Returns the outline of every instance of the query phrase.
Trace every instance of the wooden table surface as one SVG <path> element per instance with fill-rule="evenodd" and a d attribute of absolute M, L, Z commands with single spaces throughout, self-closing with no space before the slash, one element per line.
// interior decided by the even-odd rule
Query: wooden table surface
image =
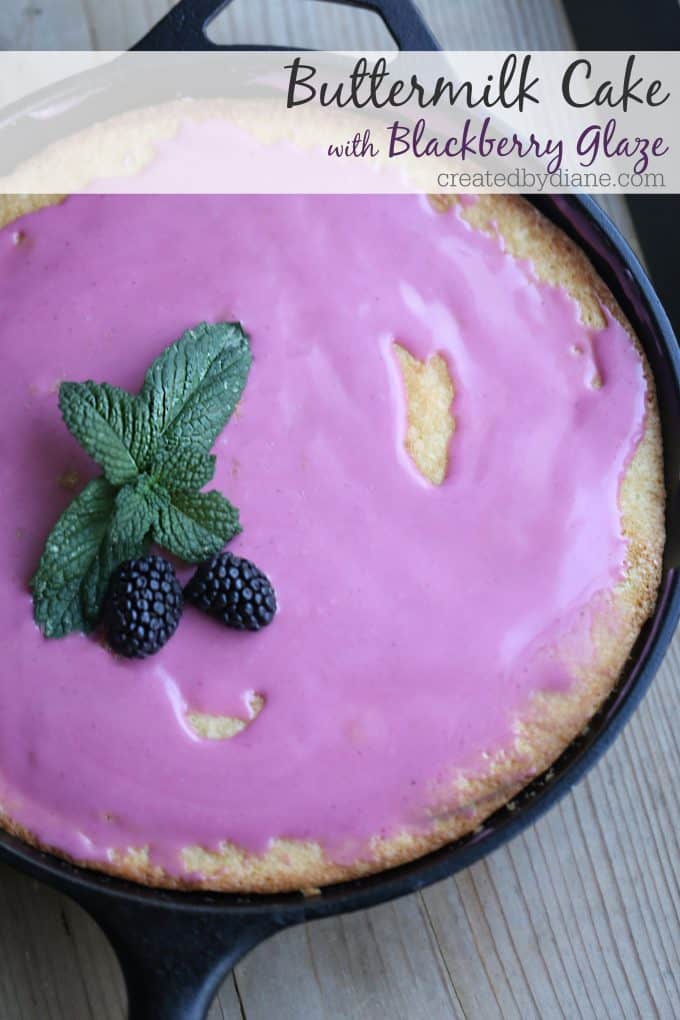
<path fill-rule="evenodd" d="M 292 929 L 261 945 L 226 980 L 209 1018 L 401 1020 L 603 1018 L 680 1019 L 680 639 L 675 644 L 639 711 L 615 744 L 584 781 L 535 826 L 477 865 L 419 894 L 365 912 Z M 122 1020 L 126 996 L 115 957 L 94 923 L 67 899 L 2 866 L 0 870 L 0 1020 Z M 167 0 L 1 0 L 0 47 L 7 49 L 127 48 L 173 4 Z M 450 48 L 569 48 L 569 29 L 559 2 L 542 0 L 421 0 L 422 8 L 443 46 Z M 320 6 L 307 0 L 236 0 L 214 26 L 214 38 L 248 43 L 273 41 L 323 48 L 381 48 L 388 43 L 373 16 L 334 6 L 319 19 Z M 624 204 L 618 198 L 603 203 L 626 232 L 631 233 Z"/>

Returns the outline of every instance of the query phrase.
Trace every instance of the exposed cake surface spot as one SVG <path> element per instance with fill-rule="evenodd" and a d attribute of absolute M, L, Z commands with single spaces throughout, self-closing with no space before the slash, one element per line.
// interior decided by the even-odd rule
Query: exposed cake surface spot
<path fill-rule="evenodd" d="M 186 717 L 189 724 L 194 732 L 203 739 L 210 740 L 224 740 L 229 739 L 244 731 L 251 722 L 258 716 L 265 704 L 265 700 L 261 695 L 249 692 L 245 699 L 248 710 L 248 719 L 243 719 L 235 716 L 214 714 L 203 712 L 189 712 Z"/>
<path fill-rule="evenodd" d="M 76 471 L 71 469 L 62 473 L 57 480 L 59 486 L 64 489 L 69 491 L 73 491 L 80 485 L 81 481 L 80 474 Z"/>
<path fill-rule="evenodd" d="M 406 396 L 407 414 L 407 425 L 404 443 L 409 455 L 423 478 L 435 485 L 441 485 L 446 475 L 449 457 L 449 444 L 455 429 L 455 420 L 450 411 L 454 395 L 454 389 L 445 359 L 438 353 L 422 361 L 412 355 L 400 343 L 394 343 L 393 348 L 401 373 Z"/>

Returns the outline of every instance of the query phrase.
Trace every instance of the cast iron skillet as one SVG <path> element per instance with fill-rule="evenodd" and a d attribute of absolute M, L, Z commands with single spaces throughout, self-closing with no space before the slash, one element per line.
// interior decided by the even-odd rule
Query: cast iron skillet
<path fill-rule="evenodd" d="M 131 1020 L 202 1020 L 222 979 L 247 951 L 278 930 L 312 919 L 362 909 L 427 886 L 473 863 L 528 826 L 570 789 L 610 745 L 643 696 L 659 666 L 680 617 L 680 485 L 680 354 L 670 323 L 645 273 L 621 235 L 590 197 L 548 196 L 530 200 L 583 248 L 620 303 L 641 340 L 655 376 L 663 428 L 668 509 L 668 534 L 663 580 L 655 613 L 643 630 L 621 680 L 587 730 L 568 747 L 547 775 L 536 779 L 517 796 L 514 809 L 501 808 L 477 832 L 412 863 L 361 880 L 330 886 L 312 898 L 296 894 L 258 896 L 171 892 L 143 887 L 71 865 L 5 834 L 0 834 L 0 859 L 71 896 L 89 912 L 107 934 L 118 955 L 126 979 Z M 209 49 L 203 30 L 207 20 L 226 4 L 217 0 L 184 0 L 135 48 L 140 49 Z M 410 0 L 358 0 L 358 5 L 379 12 L 401 48 L 432 49 L 437 45 Z M 31 107 L 29 99 L 23 106 L 24 116 Z"/>

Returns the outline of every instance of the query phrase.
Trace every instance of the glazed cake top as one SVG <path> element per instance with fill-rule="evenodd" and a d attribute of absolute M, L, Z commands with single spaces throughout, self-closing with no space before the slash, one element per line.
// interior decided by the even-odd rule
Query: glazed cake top
<path fill-rule="evenodd" d="M 631 563 L 620 510 L 621 482 L 650 423 L 649 383 L 641 357 L 621 321 L 601 304 L 594 286 L 581 307 L 564 289 L 541 282 L 529 261 L 513 259 L 497 236 L 473 228 L 458 209 L 442 214 L 420 197 L 82 197 L 11 223 L 0 235 L 0 314 L 4 376 L 11 383 L 0 409 L 1 574 L 0 801 L 9 825 L 75 859 L 134 873 L 134 851 L 143 854 L 142 878 L 235 886 L 210 855 L 226 844 L 256 857 L 276 844 L 319 848 L 325 864 L 309 871 L 312 879 L 368 867 L 376 843 L 429 833 L 436 817 L 469 809 L 465 783 L 514 756 L 513 782 L 530 775 L 544 755 L 526 747 L 517 766 L 517 728 L 541 697 L 568 699 L 602 655 L 596 630 L 604 617 L 622 649 L 649 607 L 655 566 L 638 582 L 636 608 L 627 613 L 610 598 Z M 280 609 L 271 627 L 256 636 L 227 632 L 197 612 L 187 612 L 175 637 L 157 656 L 142 662 L 117 661 L 94 636 L 44 641 L 33 622 L 27 584 L 54 519 L 73 495 L 63 484 L 81 484 L 95 472 L 60 422 L 56 393 L 60 380 L 93 378 L 136 390 L 150 361 L 186 329 L 201 321 L 239 320 L 250 335 L 254 361 L 242 404 L 218 443 L 216 485 L 240 507 L 244 531 L 229 547 L 264 567 L 276 586 Z M 657 448 L 641 503 L 652 508 L 649 549 L 660 546 Z M 298 874 L 250 879 L 251 888 L 303 884 Z M 609 649 L 603 667 L 610 687 L 621 662 Z M 580 708 L 583 722 L 595 705 Z"/>

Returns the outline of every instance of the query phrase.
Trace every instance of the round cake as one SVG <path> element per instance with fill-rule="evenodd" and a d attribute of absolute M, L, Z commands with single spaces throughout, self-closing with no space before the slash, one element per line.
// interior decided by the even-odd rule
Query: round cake
<path fill-rule="evenodd" d="M 553 761 L 583 728 L 615 684 L 656 597 L 664 542 L 662 452 L 653 381 L 636 337 L 612 296 L 579 249 L 523 199 L 498 196 L 452 201 L 418 196 L 79 196 L 63 200 L 19 197 L 1 200 L 0 326 L 5 393 L 1 407 L 0 538 L 0 825 L 70 860 L 149 884 L 260 892 L 310 888 L 392 867 L 472 831 Z M 173 637 L 155 654 L 132 660 L 113 653 L 100 626 L 53 640 L 36 625 L 30 585 L 51 528 L 72 500 L 100 470 L 64 426 L 57 401 L 61 383 L 93 380 L 139 394 L 148 368 L 170 344 L 201 323 L 240 323 L 253 355 L 247 386 L 215 446 L 214 486 L 239 508 L 241 529 L 226 548 L 264 571 L 276 590 L 276 616 L 257 633 L 232 629 L 188 604 Z M 197 568 L 173 560 L 183 584 Z"/>

